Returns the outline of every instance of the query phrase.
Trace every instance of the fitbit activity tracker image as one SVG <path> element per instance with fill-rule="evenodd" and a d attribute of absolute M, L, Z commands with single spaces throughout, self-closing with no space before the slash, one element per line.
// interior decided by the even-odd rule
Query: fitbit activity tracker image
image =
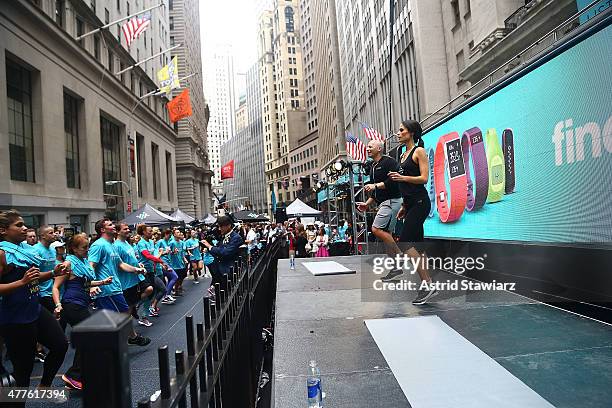
<path fill-rule="evenodd" d="M 471 211 L 476 210 L 484 206 L 487 199 L 489 187 L 489 173 L 485 148 L 482 133 L 478 127 L 474 127 L 464 132 L 462 136 L 461 143 L 467 182 L 467 195 L 466 210 Z M 472 179 L 470 168 L 470 158 L 473 165 L 474 173 L 474 179 Z M 474 180 L 477 186 L 474 189 Z"/>
<path fill-rule="evenodd" d="M 436 194 L 436 202 L 440 219 L 444 223 L 452 222 L 458 220 L 464 212 L 467 199 L 467 188 L 465 167 L 461 145 L 461 141 L 457 132 L 452 132 L 441 137 L 438 141 L 435 152 L 434 161 L 434 182 Z M 450 188 L 450 194 L 448 194 L 446 180 L 446 173 L 448 173 Z"/>
<path fill-rule="evenodd" d="M 428 193 L 431 205 L 429 215 L 430 218 L 434 216 L 435 212 L 436 204 L 436 199 L 434 179 L 434 150 L 430 147 L 427 152 L 428 156 L 429 166 L 429 186 Z"/>
<path fill-rule="evenodd" d="M 488 195 L 487 202 L 492 203 L 500 201 L 505 193 L 505 174 L 503 153 L 498 138 L 496 130 L 492 128 L 487 130 L 486 137 L 486 153 L 488 165 L 489 178 L 488 189 Z"/>
<path fill-rule="evenodd" d="M 505 169 L 505 194 L 509 194 L 514 192 L 515 184 L 515 158 L 514 154 L 513 133 L 513 129 L 504 129 L 502 136 L 502 148 L 504 157 Z"/>

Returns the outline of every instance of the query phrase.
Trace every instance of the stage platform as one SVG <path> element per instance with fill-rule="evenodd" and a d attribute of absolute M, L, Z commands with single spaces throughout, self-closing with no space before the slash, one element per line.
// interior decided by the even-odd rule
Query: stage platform
<path fill-rule="evenodd" d="M 290 270 L 288 259 L 279 260 L 275 321 L 274 368 L 272 378 L 273 406 L 277 408 L 306 407 L 306 373 L 309 359 L 316 360 L 321 370 L 323 390 L 326 394 L 325 406 L 353 408 L 379 407 L 390 408 L 406 407 L 421 408 L 427 393 L 445 394 L 437 399 L 449 402 L 441 406 L 466 407 L 497 406 L 526 408 L 524 404 L 509 398 L 501 402 L 492 394 L 502 395 L 505 391 L 503 383 L 497 392 L 480 388 L 476 377 L 472 383 L 463 377 L 464 369 L 457 370 L 457 361 L 452 361 L 467 349 L 481 355 L 480 361 L 489 360 L 489 366 L 478 364 L 474 358 L 462 362 L 468 369 L 496 366 L 506 378 L 522 386 L 522 391 L 542 400 L 539 406 L 572 407 L 611 407 L 612 400 L 612 327 L 506 291 L 443 291 L 425 306 L 412 306 L 415 291 L 376 292 L 372 287 L 372 271 L 373 256 L 296 259 L 296 270 Z M 404 363 L 412 372 L 413 380 L 424 384 L 411 394 L 414 398 L 408 399 L 396 377 L 398 365 L 392 370 L 386 358 L 402 350 L 402 340 L 396 341 L 396 349 L 386 349 L 385 356 L 366 325 L 365 320 L 423 316 L 437 316 L 441 321 L 431 338 L 427 336 L 427 328 L 412 333 L 398 332 L 398 336 L 406 336 L 405 362 L 415 361 L 414 366 Z M 301 264 L 305 262 L 336 261 L 357 273 L 348 275 L 314 276 Z M 441 344 L 449 365 L 423 358 L 428 352 L 435 361 L 437 343 L 442 341 L 440 333 L 454 338 Z M 450 393 L 457 382 L 463 382 L 480 391 L 459 395 Z M 454 280 L 458 276 L 439 271 L 431 274 L 436 281 Z M 402 279 L 418 282 L 417 275 L 405 274 Z M 452 347 L 460 343 L 465 347 L 454 354 Z M 424 322 L 432 319 L 419 319 L 410 322 Z"/>

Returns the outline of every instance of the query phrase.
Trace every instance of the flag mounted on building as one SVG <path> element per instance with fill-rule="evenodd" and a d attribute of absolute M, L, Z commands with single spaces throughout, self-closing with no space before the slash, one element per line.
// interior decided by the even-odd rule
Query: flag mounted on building
<path fill-rule="evenodd" d="M 185 89 L 183 92 L 171 100 L 167 105 L 171 122 L 176 122 L 179 120 L 192 115 L 192 109 L 189 96 L 189 90 Z"/>
<path fill-rule="evenodd" d="M 368 126 L 367 124 L 360 122 L 360 124 L 362 127 L 366 136 L 369 140 L 376 140 L 384 142 L 386 137 L 377 130 L 373 128 Z"/>
<path fill-rule="evenodd" d="M 346 150 L 348 155 L 352 158 L 357 161 L 366 161 L 367 155 L 366 146 L 357 138 L 351 134 L 347 132 L 345 138 L 346 136 Z"/>
<path fill-rule="evenodd" d="M 164 66 L 157 74 L 158 79 L 160 84 L 159 89 L 160 92 L 164 92 L 169 98 L 172 90 L 180 87 L 180 83 L 178 69 L 178 60 L 176 55 L 168 65 Z"/>
<path fill-rule="evenodd" d="M 147 28 L 151 22 L 151 12 L 147 12 L 140 16 L 136 16 L 132 18 L 127 20 L 122 26 L 122 31 L 126 40 L 126 44 L 129 49 L 132 42 L 140 36 Z"/>
<path fill-rule="evenodd" d="M 221 167 L 221 180 L 227 179 L 234 178 L 234 160 L 232 160 L 227 163 Z"/>

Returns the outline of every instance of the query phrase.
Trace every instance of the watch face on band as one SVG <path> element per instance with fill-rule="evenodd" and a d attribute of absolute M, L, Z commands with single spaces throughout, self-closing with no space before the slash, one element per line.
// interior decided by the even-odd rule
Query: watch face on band
<path fill-rule="evenodd" d="M 515 163 L 514 156 L 513 133 L 513 129 L 504 129 L 502 136 L 502 148 L 504 157 L 505 167 L 505 193 L 509 194 L 513 192 L 515 187 Z"/>
<path fill-rule="evenodd" d="M 451 180 L 458 177 L 465 175 L 465 168 L 461 146 L 461 142 L 459 138 L 458 138 L 445 142 L 445 150 L 449 177 Z"/>
<path fill-rule="evenodd" d="M 491 169 L 491 183 L 494 190 L 496 190 L 500 187 L 496 187 L 504 182 L 505 172 L 504 166 L 499 157 L 495 156 L 492 160 Z"/>
<path fill-rule="evenodd" d="M 481 143 L 483 142 L 483 138 L 482 133 L 479 128 L 474 128 L 478 130 L 470 133 L 469 135 L 471 144 L 473 146 L 479 143 Z"/>
<path fill-rule="evenodd" d="M 434 172 L 434 150 L 431 148 L 428 149 L 429 173 L 429 188 L 428 193 L 430 201 L 430 209 L 429 216 L 430 218 L 434 216 L 435 210 L 436 199 L 435 195 Z"/>

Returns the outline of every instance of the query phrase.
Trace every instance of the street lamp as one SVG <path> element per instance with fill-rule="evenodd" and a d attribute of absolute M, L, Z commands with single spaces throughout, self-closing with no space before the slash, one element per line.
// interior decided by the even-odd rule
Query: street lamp
<path fill-rule="evenodd" d="M 124 184 L 127 188 L 127 190 L 129 198 L 128 213 L 131 213 L 133 209 L 131 208 L 132 206 L 132 194 L 130 186 L 127 182 L 120 180 L 110 180 L 105 182 L 105 186 L 110 186 L 118 184 Z"/>

